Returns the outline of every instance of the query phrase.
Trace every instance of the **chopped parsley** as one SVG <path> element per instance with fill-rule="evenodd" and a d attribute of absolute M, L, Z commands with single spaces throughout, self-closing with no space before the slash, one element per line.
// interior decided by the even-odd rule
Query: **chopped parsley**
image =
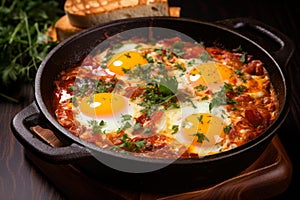
<path fill-rule="evenodd" d="M 177 91 L 178 87 L 178 83 L 176 77 L 174 76 L 166 76 L 161 78 L 158 86 L 159 90 L 160 93 L 164 95 L 162 96 L 167 96 L 174 95 Z"/>
<path fill-rule="evenodd" d="M 205 140 L 209 142 L 209 139 L 203 134 L 205 133 L 199 132 L 196 133 L 191 135 L 193 136 L 197 136 L 197 142 L 199 143 L 203 143 L 204 139 Z"/>
<path fill-rule="evenodd" d="M 122 121 L 127 121 L 131 119 L 133 117 L 129 114 L 123 114 L 122 117 Z"/>
<path fill-rule="evenodd" d="M 121 116 L 122 120 L 120 121 L 125 122 L 119 129 L 118 127 L 117 133 L 119 133 L 127 129 L 132 127 L 132 126 L 128 121 L 132 119 L 132 116 L 129 114 L 125 114 Z"/>
<path fill-rule="evenodd" d="M 127 58 L 131 58 L 131 57 L 130 53 L 126 53 L 124 54 Z"/>
<path fill-rule="evenodd" d="M 209 99 L 209 97 L 207 96 L 205 96 L 200 99 L 204 101 Z"/>
<path fill-rule="evenodd" d="M 177 63 L 173 66 L 176 68 L 182 71 L 182 72 L 186 72 L 186 68 L 180 64 L 178 63 Z"/>
<path fill-rule="evenodd" d="M 238 94 L 242 94 L 246 89 L 247 91 L 247 87 L 243 85 L 238 86 L 236 87 L 236 91 L 234 91 Z"/>
<path fill-rule="evenodd" d="M 236 69 L 238 70 L 234 70 L 234 73 L 238 75 L 239 77 L 240 78 L 241 78 L 243 82 L 246 82 L 246 79 L 243 71 L 241 70 L 243 69 Z"/>
<path fill-rule="evenodd" d="M 207 52 L 205 51 L 201 53 L 199 58 L 204 62 L 207 62 L 212 60 L 212 58 L 210 54 Z"/>
<path fill-rule="evenodd" d="M 126 74 L 127 74 L 131 71 L 130 67 L 129 69 L 122 67 L 122 71 Z"/>
<path fill-rule="evenodd" d="M 100 133 L 104 133 L 106 132 L 102 130 L 103 126 L 105 126 L 105 123 L 102 119 L 100 122 L 95 120 L 92 120 L 88 122 L 90 124 L 88 125 L 92 127 L 92 133 L 95 134 Z"/>
<path fill-rule="evenodd" d="M 227 97 L 226 94 L 227 92 L 231 92 L 235 93 L 235 91 L 232 84 L 225 83 L 224 86 L 221 87 L 221 90 L 214 94 L 213 98 L 209 105 L 209 108 L 210 112 L 215 107 L 217 107 L 221 105 L 232 104 L 237 105 L 235 104 L 239 104 L 238 103 L 235 99 Z"/>
<path fill-rule="evenodd" d="M 179 128 L 179 126 L 177 125 L 173 125 L 172 128 L 173 132 L 170 134 L 174 134 L 178 132 Z"/>
<path fill-rule="evenodd" d="M 203 118 L 203 115 L 201 115 L 197 117 L 198 121 L 203 124 L 203 120 L 202 122 Z"/>
<path fill-rule="evenodd" d="M 157 110 L 160 105 L 164 105 L 165 109 L 167 109 L 171 107 L 175 107 L 176 108 L 180 106 L 177 103 L 176 95 L 178 87 L 178 83 L 176 78 L 172 76 L 164 76 L 166 77 L 161 77 L 159 81 L 154 81 L 154 83 L 148 83 L 144 90 L 144 92 L 139 96 L 144 100 L 138 104 L 144 107 L 144 109 L 140 110 L 148 115 L 146 116 L 151 116 L 152 113 Z"/>
<path fill-rule="evenodd" d="M 223 128 L 224 133 L 228 133 L 232 128 L 232 124 L 230 124 L 226 126 L 225 125 L 224 130 Z"/>
<path fill-rule="evenodd" d="M 207 89 L 208 87 L 204 85 L 200 84 L 200 85 L 194 87 L 194 89 L 198 90 L 199 91 L 203 91 Z"/>
<path fill-rule="evenodd" d="M 123 125 L 122 127 L 118 128 L 117 133 L 119 133 L 127 129 L 132 127 L 132 126 L 127 120 Z"/>
<path fill-rule="evenodd" d="M 247 55 L 248 54 L 244 53 L 241 55 L 240 62 L 242 63 L 246 63 L 247 59 Z"/>
<path fill-rule="evenodd" d="M 126 150 L 136 152 L 140 150 L 144 147 L 145 147 L 146 143 L 147 142 L 143 139 L 138 140 L 134 141 L 132 141 L 132 140 L 127 134 L 123 134 L 119 140 L 123 142 L 119 145 L 117 145 L 113 147 L 112 146 L 112 150 L 115 150 L 120 148 L 124 148 Z"/>

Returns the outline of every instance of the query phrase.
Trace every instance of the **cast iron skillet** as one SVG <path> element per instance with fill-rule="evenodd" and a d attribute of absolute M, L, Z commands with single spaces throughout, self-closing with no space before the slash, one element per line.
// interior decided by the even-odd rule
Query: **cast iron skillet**
<path fill-rule="evenodd" d="M 29 151 L 51 163 L 70 163 L 98 177 L 102 180 L 110 180 L 116 183 L 138 187 L 153 187 L 164 190 L 200 186 L 206 186 L 219 182 L 235 175 L 250 166 L 263 152 L 286 117 L 289 109 L 289 83 L 285 74 L 285 68 L 294 50 L 294 46 L 287 37 L 273 28 L 253 19 L 243 18 L 230 19 L 213 23 L 202 22 L 189 19 L 165 17 L 148 17 L 116 21 L 92 28 L 82 32 L 62 42 L 50 52 L 38 69 L 35 81 L 35 101 L 15 116 L 12 121 L 12 129 L 15 136 Z M 149 167 L 165 165 L 165 160 L 133 157 L 129 155 L 104 150 L 80 139 L 63 128 L 55 119 L 52 106 L 53 81 L 62 70 L 81 61 L 94 47 L 107 38 L 122 31 L 149 26 L 169 28 L 183 33 L 198 41 L 203 41 L 206 46 L 218 45 L 231 50 L 241 45 L 245 51 L 264 62 L 279 98 L 280 110 L 278 119 L 262 134 L 254 140 L 232 150 L 198 159 L 191 159 L 177 160 L 164 168 L 150 172 L 139 173 Z M 45 143 L 30 131 L 29 127 L 38 124 L 50 129 L 66 146 L 55 149 Z M 92 155 L 96 154 L 102 158 L 119 165 L 127 166 L 129 172 L 119 171 L 109 167 L 96 160 Z M 130 172 L 131 168 L 138 169 L 142 171 Z M 264 46 L 257 45 L 257 41 Z M 272 48 L 267 50 L 263 46 Z"/>

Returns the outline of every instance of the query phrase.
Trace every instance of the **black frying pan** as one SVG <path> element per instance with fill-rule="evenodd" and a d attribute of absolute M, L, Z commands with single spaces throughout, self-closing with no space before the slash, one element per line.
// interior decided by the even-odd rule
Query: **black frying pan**
<path fill-rule="evenodd" d="M 50 52 L 40 66 L 36 76 L 35 85 L 35 101 L 15 116 L 12 121 L 12 130 L 17 139 L 30 151 L 52 163 L 70 163 L 102 179 L 111 180 L 115 183 L 127 184 L 136 187 L 157 187 L 157 189 L 174 189 L 197 186 L 207 186 L 226 179 L 235 175 L 248 167 L 262 154 L 280 126 L 284 121 L 289 109 L 289 82 L 285 74 L 285 68 L 294 50 L 294 46 L 288 38 L 276 30 L 258 21 L 246 18 L 230 19 L 213 23 L 202 22 L 189 19 L 164 17 L 148 17 L 132 19 L 121 20 L 95 27 L 82 32 L 62 42 Z M 160 159 L 140 158 L 124 154 L 108 151 L 80 139 L 62 127 L 55 119 L 52 106 L 53 81 L 61 71 L 72 65 L 80 63 L 100 42 L 122 31 L 141 27 L 162 27 L 179 31 L 198 41 L 203 41 L 206 46 L 220 46 L 230 50 L 242 46 L 245 51 L 264 62 L 272 83 L 278 94 L 280 107 L 279 117 L 267 130 L 258 137 L 242 146 L 226 152 L 195 159 L 180 159 L 162 168 L 160 167 L 166 165 L 166 161 Z M 28 128 L 37 124 L 41 125 L 52 130 L 65 145 L 64 147 L 54 148 L 46 144 L 32 133 Z M 96 155 L 115 164 L 143 170 L 134 172 L 122 172 L 106 166 L 92 156 Z M 143 171 L 154 167 L 161 168 L 160 170 L 145 172 Z M 117 177 L 116 181 L 113 177 Z"/>

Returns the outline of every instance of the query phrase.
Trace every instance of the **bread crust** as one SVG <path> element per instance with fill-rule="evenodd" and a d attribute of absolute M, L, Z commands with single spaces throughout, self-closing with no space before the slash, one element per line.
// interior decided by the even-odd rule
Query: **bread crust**
<path fill-rule="evenodd" d="M 121 9 L 133 7 L 140 5 L 154 5 L 158 3 L 163 3 L 168 4 L 167 0 L 66 0 L 65 4 L 64 5 L 64 10 L 69 13 L 83 16 L 90 15 L 99 14 L 107 12 L 110 12 Z"/>
<path fill-rule="evenodd" d="M 150 16 L 169 16 L 169 8 L 167 0 L 108 0 L 104 1 L 96 0 L 92 1 L 80 0 L 67 0 L 64 8 L 69 20 L 70 24 L 77 27 L 82 28 L 88 28 L 92 26 L 111 21 L 121 19 L 137 17 Z"/>
<path fill-rule="evenodd" d="M 75 26 L 72 26 L 70 23 L 67 15 L 63 15 L 55 24 L 55 27 L 57 39 L 58 41 L 62 41 L 67 38 L 83 30 L 83 29 L 80 28 Z"/>
<path fill-rule="evenodd" d="M 168 6 L 167 0 L 110 0 L 106 1 L 100 0 L 67 0 L 65 4 L 65 15 L 58 20 L 55 25 L 55 30 L 58 41 L 62 41 L 67 38 L 87 28 L 114 20 L 136 17 L 155 16 L 165 16 L 180 17 L 180 7 L 172 7 Z M 101 7 L 99 3 L 103 3 Z"/>

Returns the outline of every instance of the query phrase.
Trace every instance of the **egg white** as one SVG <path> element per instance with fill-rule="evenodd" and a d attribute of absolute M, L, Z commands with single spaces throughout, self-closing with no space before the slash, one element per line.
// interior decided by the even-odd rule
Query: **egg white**
<path fill-rule="evenodd" d="M 185 120 L 189 115 L 204 113 L 208 113 L 217 117 L 223 120 L 226 125 L 230 124 L 230 118 L 228 113 L 225 108 L 226 107 L 221 106 L 213 108 L 210 112 L 209 108 L 210 101 L 203 101 L 201 102 L 194 102 L 193 105 L 189 105 L 185 102 L 181 108 L 176 109 L 166 110 L 164 115 L 165 121 L 164 128 L 169 130 L 167 136 L 175 138 L 178 142 L 186 147 L 189 151 L 193 153 L 197 153 L 200 157 L 202 155 L 206 155 L 212 152 L 218 152 L 222 146 L 216 144 L 224 139 L 220 137 L 217 133 L 214 138 L 216 145 L 206 146 L 198 146 L 192 145 L 193 140 L 188 140 L 186 136 L 185 137 L 181 129 L 190 125 L 185 122 Z M 170 134 L 170 131 L 174 125 L 178 126 L 178 132 L 174 134 Z"/>
<path fill-rule="evenodd" d="M 98 116 L 92 117 L 82 113 L 78 107 L 76 107 L 76 111 L 74 115 L 74 117 L 80 124 L 81 125 L 86 127 L 90 127 L 90 122 L 94 120 L 99 123 L 103 120 L 105 124 L 103 125 L 101 130 L 106 133 L 116 132 L 118 129 L 123 127 L 125 123 L 124 120 L 123 116 L 126 115 L 130 115 L 131 119 L 126 120 L 126 122 L 130 123 L 131 127 L 134 123 L 134 117 L 139 113 L 140 107 L 136 104 L 125 97 L 121 97 L 126 100 L 126 107 L 124 107 L 121 111 L 115 112 L 112 110 L 112 115 L 108 116 Z M 90 104 L 91 108 L 95 108 L 101 105 L 101 102 L 94 102 Z M 113 109 L 113 105 L 112 108 Z"/>

